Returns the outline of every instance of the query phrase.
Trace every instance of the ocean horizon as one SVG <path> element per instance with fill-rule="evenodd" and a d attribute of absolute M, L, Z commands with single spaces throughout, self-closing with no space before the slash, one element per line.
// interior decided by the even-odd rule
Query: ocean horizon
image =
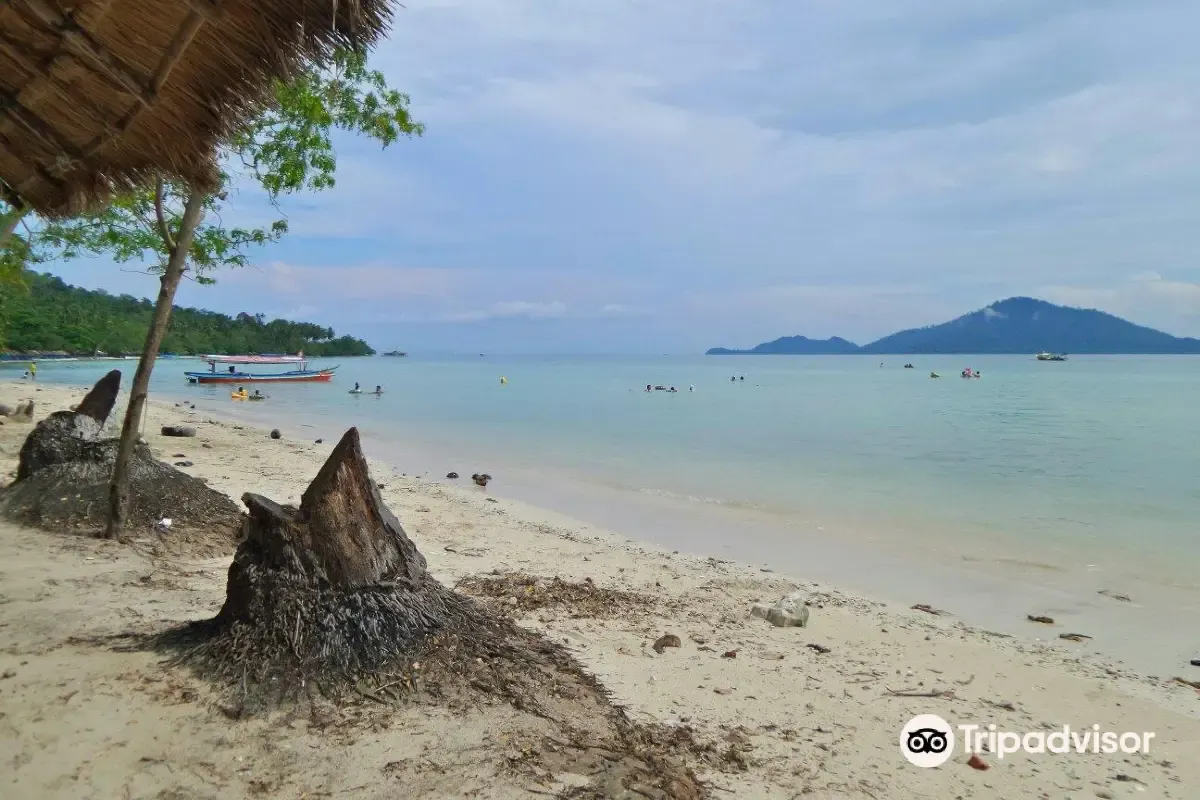
<path fill-rule="evenodd" d="M 1038 362 L 1029 356 L 429 356 L 342 358 L 332 384 L 258 384 L 269 399 L 262 404 L 233 403 L 229 385 L 188 385 L 182 373 L 195 365 L 164 358 L 155 367 L 151 395 L 283 430 L 286 439 L 328 439 L 358 425 L 369 453 L 406 473 L 443 481 L 446 472 L 487 472 L 495 478 L 489 490 L 676 549 L 701 552 L 842 583 L 893 598 L 972 605 L 975 617 L 1000 625 L 1022 602 L 1058 605 L 1061 614 L 1087 613 L 1099 587 L 1138 594 L 1182 614 L 1200 607 L 1200 541 L 1193 532 L 1200 510 L 1200 453 L 1188 446 L 1200 428 L 1193 408 L 1200 391 L 1200 356 L 1073 356 L 1066 362 Z M 73 362 L 39 368 L 38 382 L 86 385 L 119 363 Z M 382 384 L 383 396 L 349 394 L 356 381 L 367 391 Z M 980 371 L 982 379 L 960 379 L 964 367 Z M 676 387 L 675 393 L 644 390 L 647 384 Z M 319 359 L 315 366 L 334 366 L 339 359 Z"/>

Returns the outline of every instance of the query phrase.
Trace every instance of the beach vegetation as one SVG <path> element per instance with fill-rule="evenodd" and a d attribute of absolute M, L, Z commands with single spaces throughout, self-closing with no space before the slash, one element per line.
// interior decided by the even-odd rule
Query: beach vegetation
<path fill-rule="evenodd" d="M 246 266 L 254 249 L 279 240 L 289 228 L 281 212 L 275 221 L 238 225 L 229 199 L 238 189 L 259 187 L 277 211 L 280 197 L 298 192 L 324 190 L 336 184 L 337 161 L 333 138 L 339 132 L 362 135 L 386 147 L 401 138 L 421 135 L 424 127 L 409 114 L 409 97 L 389 87 L 383 73 L 370 68 L 365 51 L 343 47 L 330 52 L 330 57 L 289 82 L 276 81 L 272 104 L 227 140 L 221 159 L 220 187 L 212 191 L 162 180 L 119 198 L 103 209 L 63 220 L 41 220 L 24 243 L 26 262 L 43 263 L 86 256 L 106 257 L 118 263 L 137 262 L 159 278 L 159 289 L 132 384 L 113 477 L 108 536 L 115 537 L 122 530 L 128 500 L 127 471 L 146 399 L 151 371 L 168 330 L 175 293 L 184 276 L 205 284 L 221 268 Z"/>
<path fill-rule="evenodd" d="M 119 355 L 140 352 L 155 310 L 152 300 L 71 286 L 54 275 L 26 271 L 20 280 L 25 289 L 13 291 L 0 287 L 0 345 L 11 351 L 26 353 L 66 353 L 76 355 Z M 375 351 L 363 339 L 338 334 L 331 328 L 317 324 L 279 319 L 267 320 L 262 313 L 241 312 L 234 316 L 194 308 L 174 307 L 161 344 L 161 352 L 183 354 L 303 353 L 312 357 L 372 355 Z"/>

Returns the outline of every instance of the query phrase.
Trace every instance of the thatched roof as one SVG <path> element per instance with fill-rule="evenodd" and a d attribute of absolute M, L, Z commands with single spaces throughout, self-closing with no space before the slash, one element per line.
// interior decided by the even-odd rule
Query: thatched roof
<path fill-rule="evenodd" d="M 372 43 L 386 32 L 393 0 L 0 0 L 0 191 L 46 216 L 65 216 L 103 203 L 112 194 L 163 176 L 206 188 L 217 183 L 216 151 L 221 139 L 260 108 L 274 79 L 285 78 L 340 45 Z"/>

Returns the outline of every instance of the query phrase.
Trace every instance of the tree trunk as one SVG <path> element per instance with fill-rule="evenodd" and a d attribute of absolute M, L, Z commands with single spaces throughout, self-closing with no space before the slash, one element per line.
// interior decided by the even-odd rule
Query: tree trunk
<path fill-rule="evenodd" d="M 110 486 L 109 519 L 105 534 L 107 538 L 116 538 L 124 527 L 128 505 L 128 469 L 138 435 L 138 428 L 148 392 L 148 386 L 155 360 L 168 325 L 175 295 L 184 271 L 196 229 L 202 216 L 205 194 L 193 189 L 188 197 L 176 241 L 171 249 L 165 272 L 162 276 L 153 318 L 132 384 L 129 402 L 124 418 L 117 457 Z"/>
<path fill-rule="evenodd" d="M 0 223 L 0 248 L 4 247 L 7 243 L 10 237 L 19 225 L 28 212 L 28 208 L 13 208 L 5 215 Z"/>

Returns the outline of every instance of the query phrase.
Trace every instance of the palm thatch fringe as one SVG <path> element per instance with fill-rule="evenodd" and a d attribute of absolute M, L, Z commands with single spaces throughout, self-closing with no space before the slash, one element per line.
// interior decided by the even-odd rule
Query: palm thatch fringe
<path fill-rule="evenodd" d="M 393 0 L 73 0 L 0 0 L 0 181 L 7 185 L 6 199 L 16 196 L 43 216 L 63 217 L 103 205 L 112 195 L 161 178 L 182 181 L 203 190 L 217 186 L 217 145 L 264 107 L 275 80 L 284 80 L 341 46 L 369 46 L 387 33 Z"/>

